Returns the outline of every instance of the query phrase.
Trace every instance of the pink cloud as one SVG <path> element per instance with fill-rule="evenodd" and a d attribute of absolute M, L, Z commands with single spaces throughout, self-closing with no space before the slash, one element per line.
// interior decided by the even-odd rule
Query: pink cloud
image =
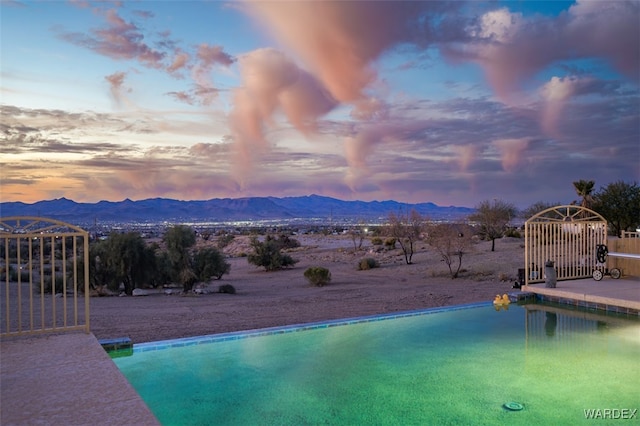
<path fill-rule="evenodd" d="M 94 8 L 94 12 L 105 19 L 104 26 L 91 30 L 89 34 L 60 32 L 61 38 L 76 45 L 84 47 L 102 55 L 118 60 L 136 60 L 146 67 L 165 70 L 168 74 L 176 78 L 183 78 L 185 71 L 190 70 L 194 88 L 188 92 L 182 91 L 172 91 L 168 93 L 179 101 L 191 104 L 211 105 L 218 97 L 219 89 L 215 86 L 211 75 L 216 66 L 229 67 L 235 62 L 235 58 L 224 50 L 222 46 L 203 43 L 197 45 L 194 53 L 189 53 L 176 46 L 176 42 L 169 39 L 171 32 L 167 30 L 154 32 L 160 39 L 156 41 L 154 49 L 145 38 L 145 31 L 134 23 L 123 18 L 116 8 L 108 9 Z M 155 14 L 142 11 L 132 11 L 135 15 L 145 19 L 152 19 Z M 118 6 L 115 2 L 109 4 Z"/>
<path fill-rule="evenodd" d="M 518 139 L 509 139 L 495 140 L 492 144 L 500 153 L 503 170 L 511 173 L 516 171 L 518 166 L 521 164 L 523 155 L 529 146 L 530 142 L 529 138 L 522 138 Z"/>
<path fill-rule="evenodd" d="M 464 145 L 460 145 L 451 147 L 456 155 L 455 161 L 458 163 L 461 171 L 467 171 L 476 159 L 478 155 L 479 149 L 477 145 L 473 144 L 468 144 Z"/>
<path fill-rule="evenodd" d="M 198 63 L 192 69 L 192 76 L 196 84 L 196 88 L 194 92 L 195 96 L 200 97 L 200 102 L 204 105 L 209 105 L 217 98 L 218 91 L 215 87 L 211 78 L 211 73 L 215 66 L 219 65 L 227 67 L 233 64 L 235 60 L 232 56 L 225 52 L 221 46 L 213 46 L 203 43 L 198 46 L 196 56 Z"/>
<path fill-rule="evenodd" d="M 110 91 L 112 98 L 119 107 L 126 99 L 123 93 L 124 90 L 130 92 L 130 89 L 125 89 L 123 86 L 126 75 L 126 72 L 116 72 L 116 73 L 106 76 L 105 79 L 110 85 Z"/>
<path fill-rule="evenodd" d="M 119 16 L 116 10 L 111 9 L 106 12 L 105 17 L 110 26 L 103 29 L 95 30 L 94 33 L 98 36 L 97 41 L 96 49 L 106 55 L 118 59 L 135 59 L 150 67 L 159 68 L 160 64 L 164 57 L 164 53 L 154 50 L 144 43 L 144 37 L 140 30 L 133 24 L 126 21 Z"/>
<path fill-rule="evenodd" d="M 179 72 L 185 68 L 189 62 L 190 56 L 189 54 L 178 49 L 175 53 L 173 61 L 167 68 L 167 71 L 171 74 L 175 76 L 179 76 Z"/>
<path fill-rule="evenodd" d="M 93 36 L 77 33 L 65 33 L 61 35 L 62 38 L 74 44 L 82 46 L 114 59 L 125 60 L 136 60 L 151 68 L 161 68 L 161 61 L 165 58 L 165 53 L 152 49 L 149 45 L 144 42 L 144 36 L 139 28 L 132 23 L 126 21 L 119 16 L 116 9 L 110 9 L 105 12 L 99 11 L 104 17 L 107 23 L 106 27 L 92 30 Z"/>
<path fill-rule="evenodd" d="M 233 109 L 230 115 L 230 123 L 237 152 L 237 170 L 239 174 L 246 173 L 250 169 L 255 157 L 269 147 L 264 132 L 268 126 L 275 127 L 274 114 L 278 111 L 282 112 L 296 129 L 307 134 L 315 131 L 317 119 L 335 107 L 336 103 L 326 92 L 322 86 L 312 75 L 301 69 L 282 53 L 274 49 L 258 49 L 240 57 L 239 62 L 242 81 L 242 86 L 234 91 Z"/>
<path fill-rule="evenodd" d="M 575 97 L 587 92 L 595 84 L 595 80 L 590 77 L 583 77 L 571 76 L 569 77 L 552 77 L 550 81 L 544 84 L 541 88 L 539 92 L 544 102 L 541 113 L 541 125 L 543 130 L 550 135 L 557 136 L 559 132 L 558 125 L 562 117 L 563 112 L 567 104 Z"/>
<path fill-rule="evenodd" d="M 395 122 L 389 121 L 378 123 L 369 123 L 363 124 L 356 134 L 345 138 L 344 148 L 346 162 L 349 168 L 345 177 L 345 182 L 354 192 L 361 185 L 366 184 L 366 179 L 370 174 L 367 163 L 368 158 L 375 153 L 377 146 L 383 143 L 412 140 L 412 135 L 423 131 L 428 124 L 422 121 Z"/>
<path fill-rule="evenodd" d="M 501 99 L 508 100 L 521 88 L 522 83 L 547 66 L 557 61 L 598 57 L 607 59 L 621 72 L 638 83 L 640 76 L 640 39 L 637 28 L 640 15 L 640 3 L 628 1 L 601 2 L 591 1 L 579 1 L 566 12 L 555 18 L 541 17 L 525 18 L 522 14 L 512 13 L 505 8 L 485 13 L 468 32 L 472 39 L 467 43 L 446 46 L 443 50 L 449 57 L 474 61 L 483 67 L 488 81 Z"/>
<path fill-rule="evenodd" d="M 431 2 L 250 2 L 244 3 L 244 9 L 276 35 L 304 65 L 303 70 L 282 54 L 272 49 L 254 51 L 239 60 L 243 79 L 243 88 L 236 93 L 231 121 L 235 139 L 245 166 L 256 151 L 250 148 L 255 146 L 258 150 L 267 146 L 264 133 L 266 127 L 273 124 L 273 116 L 276 111 L 282 111 L 293 126 L 305 134 L 314 132 L 317 118 L 332 110 L 339 103 L 353 104 L 352 117 L 360 121 L 385 120 L 388 116 L 388 106 L 368 92 L 375 87 L 377 74 L 372 64 L 383 52 L 398 43 L 417 40 L 416 35 L 429 24 L 418 19 L 423 11 L 441 11 L 441 5 Z M 345 139 L 345 152 L 352 174 L 359 174 L 366 169 L 366 154 L 377 144 L 374 135 L 366 133 Z"/>
<path fill-rule="evenodd" d="M 375 97 L 369 97 L 356 102 L 354 108 L 351 112 L 351 117 L 360 121 L 380 120 L 388 118 L 388 105 L 383 101 Z"/>
<path fill-rule="evenodd" d="M 195 102 L 192 96 L 186 92 L 182 91 L 177 91 L 179 92 L 168 92 L 167 94 L 173 97 L 179 101 L 190 105 L 194 105 L 196 103 Z"/>
<path fill-rule="evenodd" d="M 303 70 L 299 70 L 296 81 L 284 88 L 278 95 L 278 101 L 279 105 L 292 125 L 304 134 L 309 135 L 317 131 L 317 119 L 332 110 L 336 105 L 336 103 L 317 80 L 311 75 Z"/>
<path fill-rule="evenodd" d="M 511 13 L 507 8 L 487 12 L 479 20 L 476 28 L 469 31 L 474 40 L 466 44 L 446 46 L 444 50 L 445 54 L 456 56 L 477 62 L 483 67 L 488 81 L 498 96 L 503 100 L 510 100 L 513 94 L 518 91 L 522 82 L 550 63 L 563 57 L 562 52 L 566 50 L 563 39 L 559 33 L 560 29 L 548 20 L 540 19 L 536 22 L 527 22 L 520 13 Z"/>
<path fill-rule="evenodd" d="M 222 46 L 214 45 L 216 46 L 211 46 L 206 43 L 203 43 L 198 46 L 197 54 L 197 58 L 201 61 L 201 65 L 205 68 L 209 69 L 217 64 L 225 66 L 229 66 L 233 64 L 234 60 L 232 56 L 225 52 Z"/>
<path fill-rule="evenodd" d="M 196 143 L 189 148 L 189 154 L 199 158 L 215 158 L 227 153 L 229 148 L 228 144 L 224 143 Z"/>
<path fill-rule="evenodd" d="M 376 79 L 376 73 L 371 64 L 379 55 L 396 43 L 406 40 L 413 35 L 408 29 L 408 23 L 427 2 L 344 2 L 340 1 L 324 2 L 256 2 L 247 2 L 247 10 L 267 27 L 299 56 L 308 67 L 311 73 L 317 76 L 333 97 L 339 101 L 348 103 L 362 99 L 364 90 Z"/>

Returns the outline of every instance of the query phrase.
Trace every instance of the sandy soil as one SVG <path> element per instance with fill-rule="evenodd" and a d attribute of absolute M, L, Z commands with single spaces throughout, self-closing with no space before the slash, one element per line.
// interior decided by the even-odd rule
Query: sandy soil
<path fill-rule="evenodd" d="M 491 242 L 477 242 L 463 260 L 463 272 L 459 278 L 451 279 L 446 265 L 428 244 L 420 243 L 410 265 L 406 264 L 400 249 L 376 253 L 368 240 L 364 241 L 362 249 L 355 251 L 351 238 L 343 236 L 296 236 L 302 246 L 288 252 L 299 261 L 293 268 L 268 273 L 248 263 L 246 258 L 238 255 L 249 247 L 247 239 L 239 236 L 225 251 L 230 257 L 231 272 L 220 280 L 214 280 L 206 286 L 210 294 L 165 295 L 163 290 L 151 291 L 148 296 L 125 297 L 91 297 L 91 329 L 98 339 L 128 337 L 136 343 L 318 321 L 492 300 L 496 294 L 510 291 L 524 260 L 523 240 L 510 238 L 497 239 L 495 252 L 491 252 Z M 302 275 L 309 266 L 324 266 L 332 272 L 332 282 L 324 287 L 310 286 Z M 358 260 L 370 256 L 378 260 L 381 267 L 362 271 L 357 270 Z M 232 284 L 236 290 L 235 295 L 215 293 L 221 284 Z"/>

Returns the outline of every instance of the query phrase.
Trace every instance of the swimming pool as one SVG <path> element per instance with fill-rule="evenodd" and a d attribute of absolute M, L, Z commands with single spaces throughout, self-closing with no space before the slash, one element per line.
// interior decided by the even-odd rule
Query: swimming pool
<path fill-rule="evenodd" d="M 640 321 L 634 317 L 568 310 L 548 305 L 510 305 L 509 310 L 496 311 L 490 303 L 284 328 L 134 345 L 133 356 L 113 358 L 117 365 L 163 425 L 227 424 L 231 425 L 376 424 L 573 424 L 592 421 L 586 417 L 633 415 L 633 410 L 640 408 Z M 504 408 L 510 402 L 512 408 L 524 407 L 520 411 Z"/>

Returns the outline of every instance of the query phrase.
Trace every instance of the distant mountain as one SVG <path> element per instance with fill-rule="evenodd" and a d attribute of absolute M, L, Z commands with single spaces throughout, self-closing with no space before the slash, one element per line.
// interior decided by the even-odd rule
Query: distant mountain
<path fill-rule="evenodd" d="M 469 208 L 452 206 L 443 207 L 430 203 L 409 204 L 392 201 L 347 201 L 315 195 L 296 197 L 252 197 L 232 199 L 228 198 L 197 201 L 184 201 L 160 198 L 133 201 L 128 199 L 118 202 L 101 201 L 96 203 L 78 203 L 65 198 L 43 201 L 30 204 L 19 202 L 8 202 L 0 203 L 0 216 L 34 216 L 51 218 L 75 224 L 85 224 L 99 222 L 127 223 L 132 222 L 223 222 L 240 221 L 277 220 L 297 222 L 322 222 L 327 223 L 366 220 L 384 221 L 390 212 L 408 212 L 414 209 L 422 215 L 435 220 L 452 220 L 466 216 L 475 210 Z"/>

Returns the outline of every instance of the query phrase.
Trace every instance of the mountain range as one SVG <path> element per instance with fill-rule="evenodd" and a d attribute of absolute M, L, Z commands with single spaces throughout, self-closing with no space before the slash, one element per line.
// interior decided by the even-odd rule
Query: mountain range
<path fill-rule="evenodd" d="M 422 215 L 433 220 L 453 220 L 469 215 L 475 209 L 452 206 L 444 207 L 431 203 L 408 204 L 391 200 L 385 201 L 345 201 L 333 198 L 315 195 L 294 197 L 252 197 L 232 199 L 231 198 L 191 201 L 157 198 L 134 201 L 127 199 L 118 202 L 102 201 L 95 203 L 80 203 L 64 198 L 36 202 L 31 204 L 20 202 L 0 202 L 0 216 L 35 216 L 55 219 L 75 224 L 84 224 L 98 222 L 122 223 L 141 222 L 222 222 L 267 220 L 297 222 L 321 222 L 330 223 L 372 220 L 384 221 L 391 212 L 405 214 L 413 209 Z"/>

